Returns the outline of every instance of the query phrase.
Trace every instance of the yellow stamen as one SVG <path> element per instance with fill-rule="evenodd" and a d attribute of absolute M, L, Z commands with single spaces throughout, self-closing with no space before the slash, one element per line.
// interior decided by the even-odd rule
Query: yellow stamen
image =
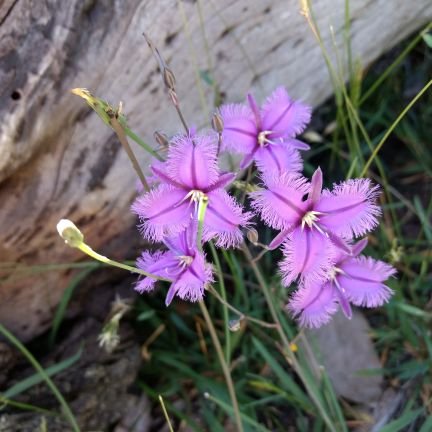
<path fill-rule="evenodd" d="M 179 261 L 182 268 L 185 268 L 191 265 L 193 261 L 193 257 L 189 256 L 179 256 L 177 257 Z"/>
<path fill-rule="evenodd" d="M 336 281 L 336 279 L 337 275 L 341 274 L 345 274 L 345 272 L 341 269 L 335 266 L 329 270 L 329 277 L 332 281 Z"/>
<path fill-rule="evenodd" d="M 273 131 L 261 131 L 258 135 L 258 144 L 262 147 L 263 147 L 273 142 L 266 137 L 269 135 L 273 133 Z"/>
<path fill-rule="evenodd" d="M 319 216 L 323 214 L 322 213 L 317 211 L 309 211 L 303 216 L 301 224 L 302 229 L 304 229 L 304 225 L 308 225 L 311 229 L 313 226 L 318 229 L 318 231 L 321 231 L 316 222 L 319 221 Z"/>

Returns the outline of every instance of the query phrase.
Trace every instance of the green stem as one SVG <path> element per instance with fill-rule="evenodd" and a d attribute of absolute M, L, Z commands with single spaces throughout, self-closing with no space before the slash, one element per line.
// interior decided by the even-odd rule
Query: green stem
<path fill-rule="evenodd" d="M 229 321 L 226 291 L 225 286 L 223 274 L 220 261 L 215 247 L 212 242 L 209 242 L 210 247 L 214 263 L 218 277 L 221 296 L 214 288 L 210 291 L 219 299 L 223 305 L 224 326 L 225 332 L 225 352 L 226 362 L 229 363 L 230 361 L 231 347 L 231 336 L 229 328 Z"/>
<path fill-rule="evenodd" d="M 81 243 L 77 248 L 94 259 L 103 263 L 135 273 L 149 277 L 159 280 L 165 281 L 172 282 L 170 279 L 161 277 L 137 268 L 110 259 L 96 252 L 89 246 L 85 243 Z"/>
<path fill-rule="evenodd" d="M 199 304 L 203 315 L 212 339 L 213 344 L 216 350 L 223 372 L 228 389 L 229 394 L 231 399 L 235 419 L 237 426 L 238 432 L 243 432 L 243 427 L 240 416 L 240 412 L 235 390 L 230 371 L 228 365 L 225 360 L 224 354 L 219 340 L 217 335 L 216 330 L 211 319 L 204 301 L 200 301 Z"/>
<path fill-rule="evenodd" d="M 197 247 L 200 252 L 203 252 L 202 241 L 203 230 L 204 224 L 205 215 L 208 204 L 208 198 L 205 194 L 199 201 L 198 212 L 198 224 L 197 243 Z"/>
<path fill-rule="evenodd" d="M 0 395 L 0 404 L 4 404 L 0 408 L 0 410 L 2 410 L 4 406 L 9 406 L 26 411 L 31 411 L 54 417 L 59 415 L 58 413 L 42 408 L 32 405 L 26 403 L 20 402 L 6 398 Z"/>
<path fill-rule="evenodd" d="M 381 83 L 387 79 L 387 78 L 399 64 L 403 61 L 406 56 L 419 42 L 422 38 L 424 34 L 428 32 L 432 27 L 432 23 L 429 23 L 409 44 L 401 53 L 396 59 L 380 76 L 362 96 L 360 99 L 359 104 L 360 105 L 366 100 L 380 87 Z"/>
<path fill-rule="evenodd" d="M 432 80 L 430 80 L 417 94 L 399 115 L 392 125 L 388 129 L 379 143 L 378 143 L 363 169 L 359 177 L 363 177 L 366 173 L 374 159 L 377 155 L 379 151 L 390 135 L 405 115 L 417 101 L 428 89 L 432 84 Z"/>
<path fill-rule="evenodd" d="M 138 161 L 133 151 L 128 142 L 124 127 L 123 127 L 115 116 L 110 117 L 110 124 L 113 129 L 117 135 L 119 140 L 130 160 L 135 171 L 138 176 L 139 177 L 145 191 L 148 192 L 150 191 L 150 188 L 143 172 L 139 165 Z"/>
<path fill-rule="evenodd" d="M 129 128 L 127 126 L 123 129 L 125 130 L 125 134 L 138 144 L 143 148 L 150 154 L 163 163 L 164 159 L 158 154 L 158 152 L 153 149 L 138 136 Z"/>
<path fill-rule="evenodd" d="M 68 420 L 74 432 L 80 432 L 80 429 L 76 420 L 71 410 L 66 401 L 54 383 L 37 360 L 34 357 L 20 341 L 0 323 L 0 332 L 25 356 L 35 369 L 41 376 L 44 380 L 52 392 L 59 402 L 63 409 L 64 413 Z"/>
<path fill-rule="evenodd" d="M 159 395 L 158 398 L 160 403 L 162 407 L 163 412 L 170 432 L 174 432 L 169 416 L 164 403 L 163 399 L 161 395 Z"/>
<path fill-rule="evenodd" d="M 224 305 L 233 312 L 237 314 L 240 318 L 254 323 L 265 328 L 275 328 L 279 325 L 274 323 L 269 323 L 244 314 L 244 313 L 237 309 L 225 300 L 223 298 L 214 288 L 210 286 L 211 287 L 207 288 L 210 293 L 215 296 L 215 297 L 218 301 Z"/>
<path fill-rule="evenodd" d="M 283 344 L 285 348 L 284 352 L 287 357 L 308 391 L 309 395 L 315 404 L 322 418 L 332 432 L 336 432 L 336 429 L 332 421 L 327 414 L 326 410 L 321 401 L 317 396 L 311 387 L 307 378 L 290 347 L 290 343 L 284 332 L 277 312 L 275 308 L 269 288 L 259 268 L 255 262 L 246 244 L 242 243 L 242 249 L 247 259 L 249 264 L 253 271 L 261 289 L 264 295 L 274 322 L 279 325 L 276 328 Z"/>

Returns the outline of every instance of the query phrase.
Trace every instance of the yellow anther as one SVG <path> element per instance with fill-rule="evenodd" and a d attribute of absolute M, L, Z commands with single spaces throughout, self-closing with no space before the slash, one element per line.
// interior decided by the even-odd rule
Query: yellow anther
<path fill-rule="evenodd" d="M 304 229 L 304 226 L 307 225 L 311 228 L 313 226 L 317 227 L 316 223 L 319 219 L 319 216 L 323 213 L 316 211 L 309 211 L 303 216 L 301 224 L 302 229 Z"/>

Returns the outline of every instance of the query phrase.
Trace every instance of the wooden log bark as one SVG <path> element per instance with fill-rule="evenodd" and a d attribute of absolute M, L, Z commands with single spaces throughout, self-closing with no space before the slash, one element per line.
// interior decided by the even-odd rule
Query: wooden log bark
<path fill-rule="evenodd" d="M 60 218 L 68 217 L 80 226 L 90 244 L 121 259 L 128 249 L 134 219 L 128 209 L 135 195 L 135 176 L 114 135 L 83 102 L 68 92 L 73 87 L 85 87 L 115 104 L 123 100 L 130 127 L 151 144 L 154 130 L 162 130 L 170 134 L 180 130 L 180 124 L 161 85 L 157 66 L 141 34 L 145 30 L 163 53 L 177 77 L 179 97 L 189 123 L 199 126 L 207 124 L 212 104 L 212 89 L 196 74 L 209 68 L 208 57 L 214 67 L 213 74 L 227 100 L 240 101 L 251 88 L 260 99 L 278 85 L 285 85 L 294 97 L 299 97 L 315 106 L 331 94 L 330 80 L 318 46 L 300 12 L 298 0 L 228 0 L 195 2 L 122 0 L 7 0 L 0 4 L 0 211 L 0 260 L 30 265 L 74 261 L 79 255 L 66 247 L 56 234 L 55 225 Z M 429 0 L 406 1 L 402 0 L 350 0 L 352 47 L 355 56 L 364 66 L 432 18 L 432 5 Z M 0 289 L 0 320 L 25 341 L 49 327 L 53 312 L 70 277 L 70 270 L 18 278 L 15 273 L 3 279 Z M 343 51 L 344 0 L 318 0 L 311 2 L 328 48 L 332 45 L 329 25 L 333 26 L 338 47 Z M 149 158 L 135 147 L 142 163 L 146 165 Z M 201 6 L 203 25 L 199 24 Z"/>

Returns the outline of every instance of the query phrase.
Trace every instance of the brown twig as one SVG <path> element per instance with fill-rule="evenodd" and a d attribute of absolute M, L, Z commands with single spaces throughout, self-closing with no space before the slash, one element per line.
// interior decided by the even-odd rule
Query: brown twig
<path fill-rule="evenodd" d="M 136 157 L 131 148 L 127 139 L 126 133 L 117 118 L 115 114 L 110 117 L 110 124 L 127 154 L 130 160 L 135 171 L 140 179 L 145 191 L 148 192 L 150 191 L 150 188 L 143 172 L 140 167 Z"/>

